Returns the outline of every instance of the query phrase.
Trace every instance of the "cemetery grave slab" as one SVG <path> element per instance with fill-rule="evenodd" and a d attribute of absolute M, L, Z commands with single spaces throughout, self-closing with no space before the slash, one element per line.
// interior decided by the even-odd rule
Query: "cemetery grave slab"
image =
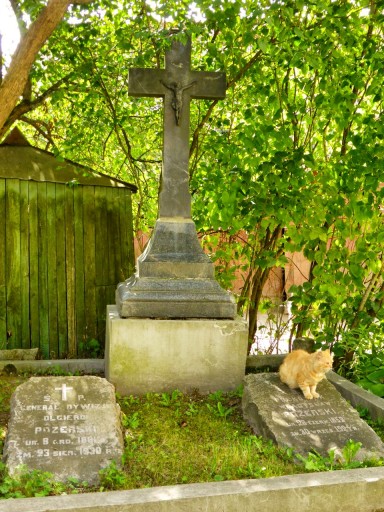
<path fill-rule="evenodd" d="M 52 473 L 57 481 L 64 481 L 71 477 L 93 484 L 98 482 L 99 470 L 107 466 L 114 460 L 119 464 L 123 450 L 123 438 L 121 430 L 120 409 L 116 403 L 114 387 L 107 380 L 94 376 L 83 377 L 33 377 L 18 387 L 11 398 L 11 415 L 4 450 L 4 459 L 11 475 L 15 475 L 22 465 Z"/>
<path fill-rule="evenodd" d="M 362 443 L 362 447 L 355 457 L 361 460 L 369 458 L 379 458 L 384 456 L 384 444 L 372 429 L 360 418 L 358 414 L 341 396 L 331 383 L 325 379 L 318 384 L 319 399 L 306 400 L 300 390 L 292 390 L 280 381 L 277 373 L 263 373 L 246 375 L 242 406 L 244 416 L 257 435 L 261 435 L 271 439 L 281 446 L 294 448 L 295 452 L 305 456 L 312 450 L 325 457 L 330 449 L 335 450 L 336 457 L 341 457 L 343 448 L 349 440 Z"/>

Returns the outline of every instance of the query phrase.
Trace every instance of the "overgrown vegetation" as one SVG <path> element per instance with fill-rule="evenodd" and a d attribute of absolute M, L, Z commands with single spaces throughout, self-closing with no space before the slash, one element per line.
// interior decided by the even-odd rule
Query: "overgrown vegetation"
<path fill-rule="evenodd" d="M 17 479 L 8 475 L 4 464 L 0 464 L 0 498 L 11 498 L 52 495 L 56 494 L 138 488 L 188 483 L 271 477 L 298 473 L 353 468 L 381 464 L 377 461 L 357 462 L 355 456 L 359 449 L 359 444 L 350 441 L 343 450 L 344 462 L 337 461 L 332 451 L 325 458 L 313 452 L 306 457 L 299 457 L 301 463 L 297 463 L 291 449 L 279 449 L 272 442 L 255 436 L 243 420 L 240 409 L 241 390 L 235 393 L 216 392 L 203 397 L 198 393 L 185 394 L 175 391 L 171 393 L 151 394 L 141 398 L 131 396 L 118 398 L 123 413 L 122 418 L 125 440 L 125 446 L 121 469 L 114 463 L 100 472 L 100 484 L 96 488 L 70 478 L 65 484 L 55 482 L 49 474 L 39 471 L 23 471 Z M 13 390 L 26 377 L 1 377 L 1 436 L 4 437 L 9 409 L 9 399 Z M 384 426 L 373 422 L 368 419 L 384 441 Z M 367 418 L 366 410 L 362 415 Z"/>
<path fill-rule="evenodd" d="M 289 296 L 292 303 L 292 336 L 311 335 L 328 345 L 337 343 L 340 351 L 348 344 L 349 350 L 341 355 L 350 362 L 363 334 L 383 332 L 383 204 L 382 171 L 384 127 L 383 117 L 383 4 L 377 0 L 359 1 L 276 2 L 269 0 L 212 0 L 152 2 L 94 0 L 89 6 L 71 6 L 63 22 L 40 53 L 29 75 L 29 89 L 8 120 L 9 129 L 16 122 L 37 146 L 137 184 L 135 232 L 150 231 L 155 221 L 161 158 L 161 100 L 150 98 L 129 98 L 127 76 L 130 67 L 161 67 L 171 28 L 180 27 L 193 38 L 192 68 L 212 71 L 225 70 L 227 75 L 227 96 L 225 100 L 191 102 L 190 184 L 193 197 L 193 216 L 205 246 L 216 261 L 220 282 L 229 289 L 238 270 L 243 271 L 244 283 L 238 298 L 239 312 L 249 315 L 249 339 L 254 339 L 263 287 L 273 268 L 286 268 L 294 252 L 303 252 L 311 267 L 302 285 L 279 291 L 281 301 Z M 21 0 L 16 11 L 22 27 L 28 17 L 35 20 L 44 0 Z"/>
<path fill-rule="evenodd" d="M 384 334 L 373 325 L 371 329 L 367 329 L 356 332 L 356 336 L 351 338 L 345 337 L 345 342 L 336 343 L 333 348 L 336 358 L 340 358 L 338 371 L 355 383 L 380 397 L 384 397 Z M 359 343 L 356 346 L 356 337 Z"/>

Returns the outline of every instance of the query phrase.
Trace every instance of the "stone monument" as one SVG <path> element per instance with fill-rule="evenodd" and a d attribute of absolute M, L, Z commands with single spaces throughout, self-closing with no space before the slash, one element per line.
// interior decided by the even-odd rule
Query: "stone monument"
<path fill-rule="evenodd" d="M 349 440 L 363 443 L 356 457 L 361 460 L 368 458 L 379 458 L 384 456 L 384 444 L 377 435 L 359 416 L 357 412 L 341 396 L 331 383 L 324 379 L 318 385 L 317 390 L 320 395 L 318 399 L 306 400 L 300 390 L 292 390 L 280 381 L 277 373 L 248 374 L 245 381 L 242 405 L 244 416 L 257 435 L 261 435 L 271 439 L 280 446 L 293 448 L 296 453 L 306 456 L 313 450 L 325 457 L 329 450 L 333 449 L 337 458 L 341 458 L 343 448 Z"/>
<path fill-rule="evenodd" d="M 184 44 L 173 36 L 170 49 L 165 53 L 165 69 L 131 69 L 129 73 L 129 94 L 133 96 L 158 96 L 164 99 L 164 127 L 163 164 L 159 200 L 159 214 L 152 236 L 144 252 L 138 259 L 135 274 L 117 287 L 116 298 L 117 307 L 109 306 L 107 314 L 106 375 L 121 393 L 135 393 L 166 390 L 172 386 L 181 389 L 197 388 L 206 390 L 224 387 L 230 390 L 240 384 L 244 375 L 247 346 L 247 325 L 236 316 L 236 306 L 233 296 L 221 288 L 214 276 L 214 266 L 202 249 L 197 236 L 195 225 L 191 218 L 191 200 L 188 168 L 190 99 L 219 99 L 225 97 L 226 83 L 224 73 L 195 71 L 190 69 L 191 53 L 191 40 Z"/>
<path fill-rule="evenodd" d="M 19 386 L 14 393 L 11 400 L 11 415 L 4 450 L 4 459 L 11 475 L 16 475 L 22 466 L 51 472 L 56 480 L 64 481 L 71 477 L 97 485 L 99 478 L 99 471 L 107 466 L 114 460 L 119 467 L 124 446 L 121 428 L 120 407 L 116 404 L 114 387 L 108 382 L 100 377 L 86 376 L 84 377 L 34 377 Z"/>
<path fill-rule="evenodd" d="M 189 146 L 190 104 L 191 98 L 202 99 L 219 99 L 225 97 L 226 86 L 225 73 L 190 71 L 191 53 L 191 40 L 185 44 L 173 39 L 172 46 L 165 54 L 165 69 L 131 69 L 129 73 L 129 95 L 138 97 L 143 96 L 158 96 L 164 98 L 163 145 L 163 159 L 158 218 L 151 238 L 143 254 L 138 258 L 136 274 L 118 286 L 116 297 L 120 317 L 203 318 L 236 318 L 236 306 L 233 297 L 221 288 L 214 277 L 214 266 L 200 246 L 194 223 L 191 218 L 191 196 L 189 190 L 189 174 L 188 170 Z"/>

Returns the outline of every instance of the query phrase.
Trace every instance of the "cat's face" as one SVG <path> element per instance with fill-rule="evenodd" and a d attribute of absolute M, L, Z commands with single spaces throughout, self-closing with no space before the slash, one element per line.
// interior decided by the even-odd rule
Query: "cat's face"
<path fill-rule="evenodd" d="M 326 372 L 332 369 L 333 361 L 333 357 L 331 354 L 329 349 L 322 351 L 320 351 L 315 353 L 315 363 L 317 370 L 325 373 Z"/>

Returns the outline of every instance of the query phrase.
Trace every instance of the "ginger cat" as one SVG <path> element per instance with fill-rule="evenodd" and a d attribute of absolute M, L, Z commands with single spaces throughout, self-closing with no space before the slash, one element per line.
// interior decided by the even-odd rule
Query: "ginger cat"
<path fill-rule="evenodd" d="M 318 398 L 319 394 L 316 391 L 317 384 L 325 377 L 325 373 L 332 369 L 333 358 L 329 349 L 322 351 L 315 352 L 310 354 L 303 350 L 299 349 L 293 351 L 287 355 L 279 369 L 280 380 L 292 389 L 297 388 L 301 389 L 306 399 Z"/>

